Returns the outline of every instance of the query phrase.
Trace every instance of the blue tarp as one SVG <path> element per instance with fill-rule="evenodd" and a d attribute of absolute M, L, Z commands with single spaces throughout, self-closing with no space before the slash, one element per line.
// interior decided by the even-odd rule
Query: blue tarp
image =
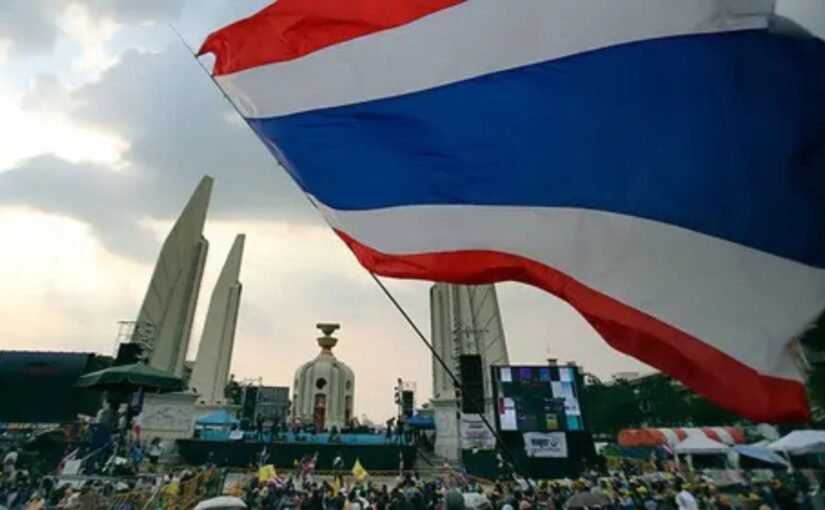
<path fill-rule="evenodd" d="M 733 445 L 733 450 L 739 454 L 769 463 L 787 465 L 787 462 L 780 456 L 764 447 L 753 445 Z"/>
<path fill-rule="evenodd" d="M 201 426 L 230 426 L 240 424 L 239 420 L 223 410 L 219 410 L 201 417 L 196 421 L 196 425 Z"/>
<path fill-rule="evenodd" d="M 434 429 L 435 427 L 434 416 L 416 415 L 406 420 L 406 425 L 407 425 L 413 428 L 424 429 Z"/>

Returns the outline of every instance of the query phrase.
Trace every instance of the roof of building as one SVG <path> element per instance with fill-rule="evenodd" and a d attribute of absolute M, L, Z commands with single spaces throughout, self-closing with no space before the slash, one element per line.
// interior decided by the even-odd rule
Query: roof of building
<path fill-rule="evenodd" d="M 12 351 L 0 351 L 0 422 L 43 423 L 59 423 L 73 420 L 78 413 L 91 413 L 96 409 L 97 395 L 91 395 L 74 386 L 76 381 L 81 375 L 94 369 L 95 354 L 86 352 Z"/>

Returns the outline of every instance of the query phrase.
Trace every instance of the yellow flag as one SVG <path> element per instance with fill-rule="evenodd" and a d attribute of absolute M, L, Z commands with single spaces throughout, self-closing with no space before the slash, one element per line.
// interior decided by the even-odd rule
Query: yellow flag
<path fill-rule="evenodd" d="M 352 469 L 352 473 L 358 482 L 362 481 L 370 475 L 365 468 L 361 465 L 360 461 L 357 457 Z"/>
<path fill-rule="evenodd" d="M 276 471 L 273 465 L 266 465 L 259 468 L 258 477 L 259 481 L 263 483 L 267 482 L 277 477 Z"/>
<path fill-rule="evenodd" d="M 341 488 L 341 477 L 336 475 L 334 481 L 332 485 L 332 497 L 334 498 L 338 496 L 340 492 Z"/>

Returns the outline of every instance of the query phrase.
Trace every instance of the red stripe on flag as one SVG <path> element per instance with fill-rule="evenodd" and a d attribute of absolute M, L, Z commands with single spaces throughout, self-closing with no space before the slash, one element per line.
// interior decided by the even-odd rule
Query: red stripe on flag
<path fill-rule="evenodd" d="M 210 34 L 197 54 L 213 53 L 216 57 L 214 75 L 223 75 L 262 65 L 295 59 L 332 45 L 406 24 L 443 9 L 459 4 L 462 0 L 287 0 L 280 0 L 249 17 L 240 20 Z"/>
<path fill-rule="evenodd" d="M 530 259 L 510 254 L 491 251 L 465 251 L 404 255 L 388 255 L 362 245 L 344 233 L 336 230 L 364 267 L 377 274 L 393 277 L 465 284 L 479 284 L 506 281 L 517 281 L 535 286 L 553 294 L 570 303 L 601 335 L 613 348 L 632 356 L 667 373 L 717 405 L 754 421 L 810 421 L 810 412 L 803 383 L 764 375 L 696 338 L 642 312 L 595 291 L 563 273 Z"/>

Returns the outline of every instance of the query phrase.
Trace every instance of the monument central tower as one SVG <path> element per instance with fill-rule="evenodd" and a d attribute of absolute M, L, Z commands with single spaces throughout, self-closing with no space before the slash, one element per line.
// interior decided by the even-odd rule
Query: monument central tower
<path fill-rule="evenodd" d="M 322 349 L 316 358 L 300 367 L 295 373 L 293 403 L 293 420 L 303 424 L 314 424 L 318 430 L 328 430 L 334 426 L 340 429 L 349 424 L 353 416 L 354 392 L 354 373 L 347 365 L 336 358 L 332 351 L 339 340 L 331 335 L 341 326 L 331 323 L 320 323 L 316 326 L 324 334 L 316 340 Z"/>

